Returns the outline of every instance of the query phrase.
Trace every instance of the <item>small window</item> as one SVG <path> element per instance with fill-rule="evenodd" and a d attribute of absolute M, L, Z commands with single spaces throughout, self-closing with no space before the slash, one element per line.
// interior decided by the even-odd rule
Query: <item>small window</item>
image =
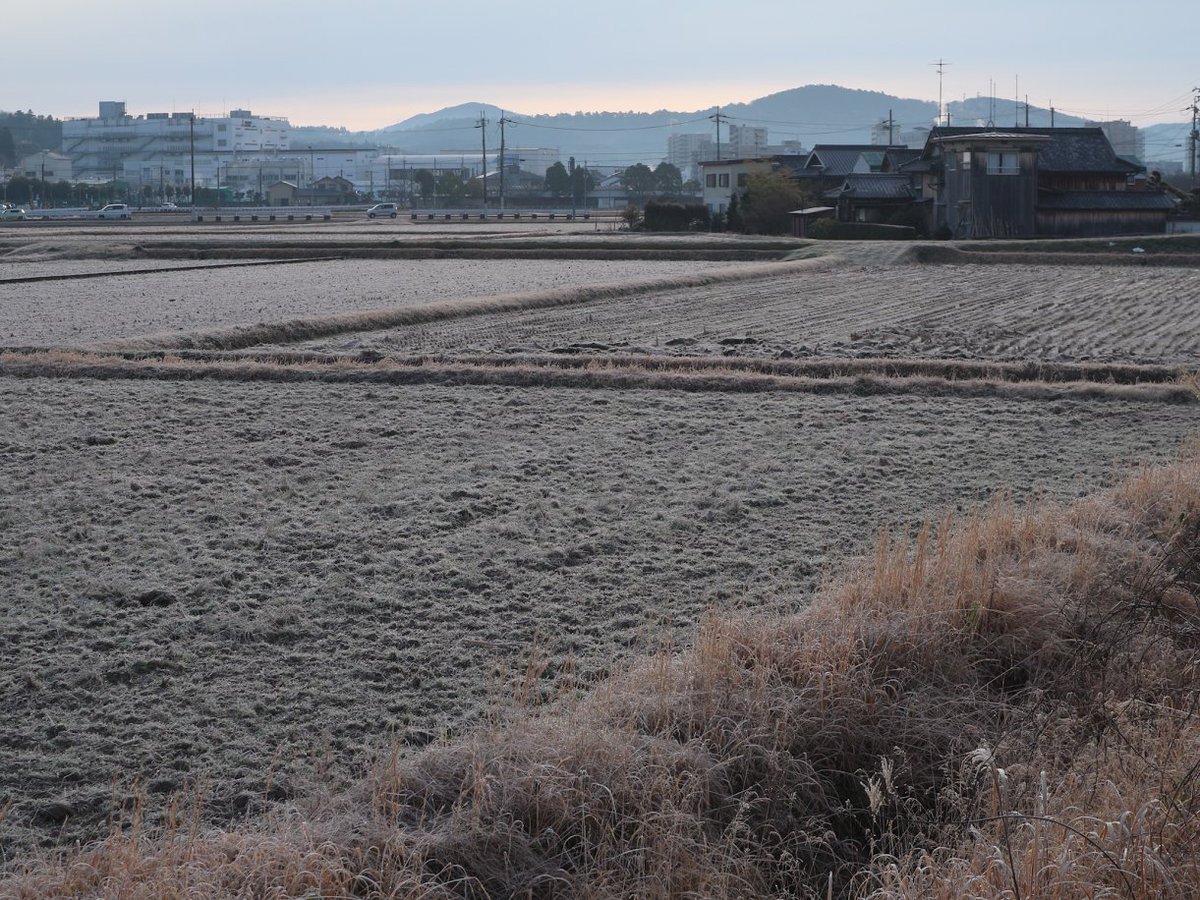
<path fill-rule="evenodd" d="M 962 168 L 969 168 L 971 164 L 971 151 L 963 151 L 961 156 Z"/>
<path fill-rule="evenodd" d="M 988 155 L 988 174 L 995 175 L 1018 175 L 1020 171 L 1019 154 L 1015 151 L 990 151 Z"/>
<path fill-rule="evenodd" d="M 740 188 L 745 188 L 747 185 L 748 174 L 743 172 L 737 174 L 737 186 Z"/>
<path fill-rule="evenodd" d="M 706 175 L 706 187 L 715 188 L 717 185 L 717 177 L 715 173 L 710 173 Z"/>
<path fill-rule="evenodd" d="M 718 178 L 718 187 L 728 187 L 730 182 L 730 178 L 729 173 L 721 173 Z"/>

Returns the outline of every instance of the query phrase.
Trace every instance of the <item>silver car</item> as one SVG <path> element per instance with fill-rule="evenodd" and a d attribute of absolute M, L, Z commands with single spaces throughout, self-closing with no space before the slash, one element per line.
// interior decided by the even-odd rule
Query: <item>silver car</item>
<path fill-rule="evenodd" d="M 97 214 L 97 218 L 102 219 L 110 218 L 131 219 L 132 213 L 128 205 L 124 203 L 110 203 L 101 208 Z"/>

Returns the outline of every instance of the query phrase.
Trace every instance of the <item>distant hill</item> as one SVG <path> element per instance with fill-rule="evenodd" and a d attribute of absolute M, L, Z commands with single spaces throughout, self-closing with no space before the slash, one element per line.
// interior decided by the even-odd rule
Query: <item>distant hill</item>
<path fill-rule="evenodd" d="M 930 122 L 936 115 L 936 104 L 928 101 L 899 98 L 884 93 L 850 89 L 829 85 L 811 85 L 720 108 L 723 117 L 733 124 L 767 127 L 771 143 L 799 139 L 806 147 L 817 142 L 867 142 L 871 125 L 892 113 L 898 125 L 905 127 Z M 550 146 L 593 164 L 621 165 L 639 161 L 654 163 L 665 157 L 667 137 L 673 133 L 703 133 L 717 135 L 710 117 L 716 109 L 686 111 L 561 113 L 552 115 L 529 115 L 509 111 L 506 115 L 516 123 L 507 133 L 508 146 Z M 376 141 L 395 146 L 400 152 L 427 153 L 455 149 L 473 151 L 480 141 L 476 125 L 481 110 L 493 124 L 500 111 L 494 104 L 463 104 L 415 116 L 371 134 Z M 494 124 L 488 126 L 488 146 L 496 146 L 500 137 Z M 722 139 L 729 133 L 722 127 Z"/>
<path fill-rule="evenodd" d="M 872 125 L 891 116 L 900 131 L 935 123 L 938 105 L 932 101 L 899 97 L 882 92 L 851 89 L 833 85 L 807 85 L 721 108 L 722 117 L 734 124 L 767 127 L 769 143 L 798 140 L 807 148 L 817 143 L 868 143 Z M 549 146 L 594 165 L 623 165 L 638 161 L 654 164 L 665 157 L 667 138 L 671 133 L 705 133 L 715 137 L 714 108 L 688 111 L 562 113 L 534 115 L 509 111 L 505 114 L 516 123 L 505 135 L 509 146 Z M 357 133 L 356 140 L 388 145 L 398 152 L 431 153 L 442 151 L 479 152 L 479 130 L 475 127 L 481 113 L 490 120 L 487 137 L 489 147 L 498 146 L 499 107 L 485 103 L 466 103 L 415 116 L 375 132 Z M 1026 123 L 1025 105 L 1010 98 L 974 97 L 947 103 L 951 125 L 992 123 L 998 128 Z M 1186 141 L 1187 126 L 1170 124 L 1146 128 L 1148 159 L 1182 159 L 1183 150 L 1175 145 Z M 1051 110 L 1031 104 L 1027 122 L 1036 128 L 1051 125 Z M 1085 120 L 1056 111 L 1052 121 L 1060 127 L 1083 126 Z M 722 127 L 722 139 L 727 140 L 728 131 Z"/>
<path fill-rule="evenodd" d="M 990 121 L 998 128 L 1026 125 L 1026 114 L 1024 101 L 1018 104 L 1011 98 L 974 97 L 961 101 L 951 101 L 948 105 L 952 125 L 985 125 Z M 1051 111 L 1047 108 L 1030 105 L 1028 116 L 1029 127 L 1051 127 Z M 1052 124 L 1059 127 L 1077 127 L 1085 125 L 1085 120 L 1055 111 Z"/>

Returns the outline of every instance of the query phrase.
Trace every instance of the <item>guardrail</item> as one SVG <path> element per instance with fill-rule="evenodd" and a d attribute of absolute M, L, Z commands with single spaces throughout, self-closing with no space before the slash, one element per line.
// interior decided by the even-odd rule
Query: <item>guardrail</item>
<path fill-rule="evenodd" d="M 409 210 L 409 218 L 414 221 L 426 220 L 463 221 L 502 221 L 525 220 L 548 221 L 589 221 L 594 218 L 603 218 L 602 211 L 592 210 L 579 210 L 573 213 L 569 210 L 549 209 L 482 210 L 444 209 L 421 209 L 413 208 Z"/>
<path fill-rule="evenodd" d="M 198 222 L 263 222 L 331 220 L 335 208 L 329 207 L 289 206 L 285 207 L 212 207 L 195 209 L 192 213 L 192 220 Z"/>

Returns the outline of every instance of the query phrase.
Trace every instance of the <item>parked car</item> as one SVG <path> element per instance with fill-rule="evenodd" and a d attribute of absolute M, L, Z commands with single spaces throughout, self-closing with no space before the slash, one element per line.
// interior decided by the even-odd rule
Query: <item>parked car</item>
<path fill-rule="evenodd" d="M 398 205 L 395 203 L 380 203 L 368 209 L 367 212 L 369 218 L 381 217 L 388 216 L 386 217 L 396 218 L 398 213 Z"/>
<path fill-rule="evenodd" d="M 24 208 L 7 206 L 0 210 L 0 220 L 23 220 L 27 218 L 27 212 Z"/>
<path fill-rule="evenodd" d="M 129 219 L 132 215 L 130 207 L 124 203 L 110 203 L 101 208 L 97 214 L 97 218 L 101 219 L 112 218 Z"/>

